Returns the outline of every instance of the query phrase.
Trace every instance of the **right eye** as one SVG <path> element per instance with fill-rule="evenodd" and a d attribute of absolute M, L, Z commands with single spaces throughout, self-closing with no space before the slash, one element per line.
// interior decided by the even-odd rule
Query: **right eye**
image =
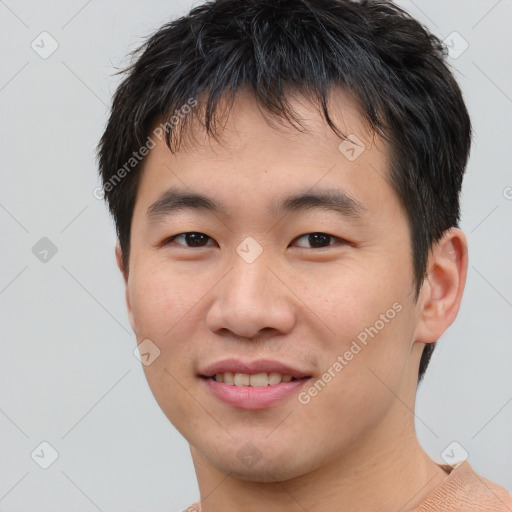
<path fill-rule="evenodd" d="M 204 233 L 196 232 L 188 232 L 175 235 L 166 239 L 162 242 L 161 246 L 166 246 L 172 242 L 189 247 L 204 247 L 208 245 L 204 242 L 208 242 L 208 239 L 213 240 Z M 179 242 L 176 240 L 182 240 L 185 242 Z"/>

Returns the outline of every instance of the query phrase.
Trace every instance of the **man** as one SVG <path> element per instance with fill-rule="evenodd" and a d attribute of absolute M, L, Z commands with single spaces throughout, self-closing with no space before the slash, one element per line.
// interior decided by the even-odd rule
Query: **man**
<path fill-rule="evenodd" d="M 118 237 L 117 261 L 126 283 L 127 307 L 152 392 L 167 417 L 189 442 L 202 500 L 188 508 L 204 512 L 336 510 L 351 511 L 512 510 L 512 497 L 505 489 L 475 473 L 467 461 L 454 466 L 438 464 L 419 446 L 414 427 L 415 394 L 437 340 L 456 317 L 464 290 L 468 260 L 466 237 L 458 227 L 460 190 L 470 147 L 471 125 L 459 87 L 446 66 L 441 42 L 396 6 L 385 2 L 352 2 L 344 0 L 219 0 L 195 7 L 188 15 L 164 26 L 143 45 L 115 95 L 111 115 L 98 149 L 105 198 L 115 219 Z"/>

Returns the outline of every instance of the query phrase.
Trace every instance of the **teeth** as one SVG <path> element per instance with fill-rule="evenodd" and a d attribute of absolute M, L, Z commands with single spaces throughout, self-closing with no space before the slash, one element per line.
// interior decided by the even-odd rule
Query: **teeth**
<path fill-rule="evenodd" d="M 252 375 L 239 373 L 226 372 L 213 375 L 214 380 L 227 384 L 240 386 L 263 387 L 270 385 L 275 385 L 281 382 L 290 382 L 293 378 L 289 375 L 282 375 L 276 372 L 262 373 Z"/>

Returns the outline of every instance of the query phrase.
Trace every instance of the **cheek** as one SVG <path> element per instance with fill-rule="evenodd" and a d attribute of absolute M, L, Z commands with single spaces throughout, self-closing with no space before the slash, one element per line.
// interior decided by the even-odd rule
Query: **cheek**
<path fill-rule="evenodd" d="M 197 406 L 193 399 L 184 389 L 194 389 L 195 377 L 191 367 L 193 356 L 192 350 L 193 330 L 198 321 L 195 307 L 205 292 L 189 284 L 186 279 L 175 279 L 173 273 L 152 268 L 144 268 L 139 264 L 137 271 L 132 274 L 130 285 L 133 317 L 137 328 L 137 342 L 148 339 L 159 348 L 159 355 L 151 364 L 143 366 L 146 379 L 155 399 L 164 413 L 183 435 L 189 426 L 191 413 Z"/>
<path fill-rule="evenodd" d="M 372 326 L 379 320 L 380 316 L 390 310 L 388 317 L 396 316 L 392 306 L 402 294 L 398 286 L 387 282 L 385 276 L 391 273 L 380 269 L 378 265 L 367 265 L 362 262 L 353 264 L 350 268 L 342 268 L 337 272 L 332 272 L 324 278 L 317 281 L 315 288 L 310 282 L 309 291 L 306 295 L 312 308 L 331 330 L 331 338 L 339 339 L 341 343 L 340 350 L 348 342 L 357 338 L 360 333 L 363 338 L 365 329 Z"/>
<path fill-rule="evenodd" d="M 190 358 L 183 354 L 179 357 L 174 355 L 172 351 L 168 351 L 167 359 L 163 355 L 149 366 L 144 366 L 144 371 L 147 382 L 156 401 L 162 411 L 177 430 L 186 438 L 196 429 L 201 432 L 200 425 L 202 419 L 204 423 L 204 410 L 194 396 L 193 391 L 197 385 L 188 374 L 180 371 Z M 172 354 L 172 358 L 175 364 L 169 363 L 169 354 Z"/>
<path fill-rule="evenodd" d="M 404 273 L 400 274 L 390 266 L 386 269 L 376 265 L 345 274 L 335 283 L 331 283 L 326 290 L 325 296 L 331 299 L 317 302 L 324 308 L 319 316 L 325 319 L 332 332 L 328 336 L 329 343 L 324 342 L 323 370 L 336 375 L 328 387 L 348 394 L 341 400 L 346 404 L 350 403 L 356 408 L 363 404 L 372 404 L 387 397 L 391 394 L 386 385 L 393 389 L 399 387 L 410 357 L 414 324 L 414 310 L 410 303 L 409 284 Z M 334 392 L 332 405 L 338 403 Z M 381 390 L 382 396 L 374 391 Z"/>
<path fill-rule="evenodd" d="M 180 381 L 190 375 L 189 368 L 192 359 L 191 355 L 194 336 L 194 331 L 202 320 L 198 317 L 201 313 L 200 303 L 205 293 L 205 286 L 199 286 L 179 273 L 171 271 L 167 268 L 158 268 L 158 265 L 143 265 L 139 263 L 135 271 L 130 277 L 130 299 L 133 318 L 136 328 L 137 342 L 148 339 L 158 347 L 160 353 L 154 364 L 144 367 L 150 384 L 156 379 L 162 379 L 166 381 L 173 381 L 170 374 L 179 377 Z M 160 371 L 165 373 L 159 375 Z"/>
<path fill-rule="evenodd" d="M 175 278 L 176 274 L 166 271 L 158 270 L 157 268 L 149 269 L 139 266 L 130 279 L 130 296 L 132 312 L 137 329 L 138 336 L 145 336 L 151 338 L 159 345 L 167 338 L 172 335 L 173 326 L 177 324 L 193 312 L 194 306 L 199 300 L 201 296 L 201 289 L 193 286 L 184 279 Z"/>
<path fill-rule="evenodd" d="M 393 406 L 401 392 L 401 384 L 407 370 L 410 353 L 410 344 L 404 343 L 409 329 L 407 314 L 404 308 L 380 330 L 381 324 L 377 324 L 377 331 L 370 329 L 374 324 L 362 329 L 356 328 L 336 339 L 323 359 L 322 373 L 310 388 L 306 388 L 300 398 L 303 405 L 299 410 L 303 416 L 298 423 L 313 430 L 318 429 L 313 418 L 324 418 L 323 427 L 326 431 L 325 438 L 337 438 L 341 444 L 348 444 L 364 431 L 375 427 Z M 367 336 L 358 338 L 358 333 L 363 333 Z"/>

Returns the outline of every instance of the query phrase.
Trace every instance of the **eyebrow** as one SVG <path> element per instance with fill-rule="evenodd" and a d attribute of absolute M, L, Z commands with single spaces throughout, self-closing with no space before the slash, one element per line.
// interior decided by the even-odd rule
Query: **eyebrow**
<path fill-rule="evenodd" d="M 311 190 L 289 196 L 283 199 L 277 199 L 269 204 L 269 213 L 274 216 L 283 215 L 287 213 L 304 211 L 314 209 L 320 209 L 328 211 L 333 211 L 346 218 L 359 219 L 368 211 L 362 203 L 346 192 L 340 189 L 330 187 L 313 191 Z M 210 212 L 222 215 L 229 216 L 229 208 L 224 204 L 202 194 L 191 192 L 178 188 L 170 188 L 156 201 L 147 209 L 147 216 L 150 222 L 155 222 L 178 211 L 191 210 Z"/>

